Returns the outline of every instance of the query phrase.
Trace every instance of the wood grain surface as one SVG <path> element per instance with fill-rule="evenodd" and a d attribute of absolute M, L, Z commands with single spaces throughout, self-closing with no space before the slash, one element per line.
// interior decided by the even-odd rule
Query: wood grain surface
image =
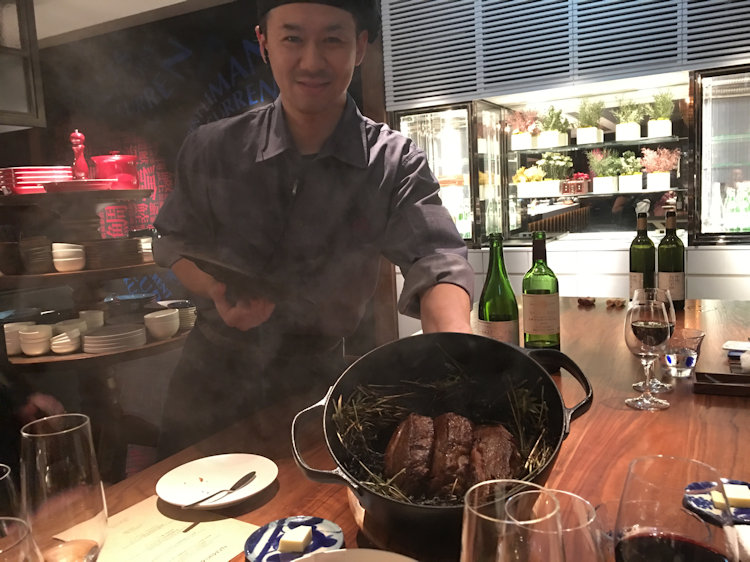
<path fill-rule="evenodd" d="M 637 456 L 659 454 L 697 458 L 714 466 L 726 477 L 750 480 L 750 456 L 742 452 L 750 430 L 750 397 L 693 394 L 690 380 L 676 380 L 675 390 L 664 396 L 672 403 L 669 409 L 658 412 L 635 411 L 627 407 L 623 400 L 635 394 L 631 385 L 643 378 L 640 363 L 625 346 L 623 330 L 625 309 L 607 309 L 603 298 L 592 307 L 580 307 L 575 298 L 562 298 L 561 303 L 562 351 L 575 361 L 590 380 L 594 390 L 594 400 L 590 410 L 571 423 L 570 433 L 563 443 L 559 456 L 547 482 L 548 487 L 570 491 L 585 497 L 595 505 L 616 502 L 619 497 L 630 461 Z M 259 525 L 286 516 L 301 514 L 316 515 L 334 521 L 343 528 L 347 547 L 372 547 L 358 528 L 348 504 L 346 489 L 343 485 L 322 485 L 308 480 L 295 464 L 291 452 L 289 427 L 293 414 L 317 401 L 321 396 L 292 397 L 281 407 L 262 412 L 107 489 L 109 513 L 116 513 L 153 494 L 156 481 L 169 470 L 185 462 L 208 455 L 235 452 L 247 452 L 264 455 L 274 460 L 280 468 L 277 483 L 264 492 L 239 505 L 224 509 L 220 513 Z M 726 358 L 721 346 L 725 340 L 745 340 L 750 334 L 750 302 L 704 301 L 687 301 L 685 311 L 678 313 L 677 326 L 698 327 L 706 331 L 701 361 L 720 362 Z M 321 428 L 322 410 L 318 409 L 306 414 L 303 420 L 302 450 L 305 461 L 315 468 L 331 469 L 335 466 L 326 449 Z M 566 405 L 570 407 L 583 398 L 583 390 L 572 377 L 564 373 L 554 377 L 560 388 Z M 242 545 L 237 545 L 237 554 L 231 562 L 243 562 Z"/>

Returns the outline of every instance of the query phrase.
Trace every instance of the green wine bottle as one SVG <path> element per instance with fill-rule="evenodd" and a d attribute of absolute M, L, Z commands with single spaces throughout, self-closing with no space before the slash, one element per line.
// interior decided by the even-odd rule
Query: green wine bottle
<path fill-rule="evenodd" d="M 683 309 L 685 298 L 685 246 L 676 233 L 676 211 L 667 211 L 666 216 L 666 232 L 658 247 L 658 287 L 670 290 L 673 303 L 676 309 Z"/>
<path fill-rule="evenodd" d="M 502 234 L 493 233 L 489 235 L 490 247 L 489 252 L 489 266 L 479 301 L 478 310 L 478 320 L 474 329 L 477 334 L 515 345 L 519 344 L 519 321 L 517 301 L 507 275 L 503 257 Z"/>
<path fill-rule="evenodd" d="M 629 253 L 629 269 L 630 273 L 629 288 L 629 297 L 632 299 L 635 290 L 643 288 L 655 288 L 655 246 L 647 234 L 647 214 L 643 212 L 637 214 L 637 231 L 636 236 L 631 243 Z"/>
<path fill-rule="evenodd" d="M 532 266 L 523 279 L 523 310 L 524 348 L 541 348 L 560 349 L 560 317 L 558 280 L 554 273 L 546 264 L 546 234 L 542 231 L 537 231 L 533 233 L 532 245 Z"/>

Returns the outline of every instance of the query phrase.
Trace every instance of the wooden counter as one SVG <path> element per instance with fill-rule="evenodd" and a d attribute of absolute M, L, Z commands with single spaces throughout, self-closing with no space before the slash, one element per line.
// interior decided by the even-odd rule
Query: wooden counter
<path fill-rule="evenodd" d="M 604 299 L 598 299 L 594 308 L 579 307 L 575 298 L 562 298 L 562 350 L 578 364 L 590 380 L 595 392 L 592 408 L 573 422 L 546 486 L 575 492 L 590 500 L 594 505 L 619 498 L 629 462 L 639 455 L 661 454 L 693 457 L 713 465 L 726 477 L 750 480 L 750 456 L 742 452 L 750 427 L 750 398 L 743 397 L 694 394 L 689 380 L 676 380 L 675 391 L 665 396 L 671 403 L 671 408 L 658 412 L 635 411 L 625 405 L 623 400 L 635 394 L 630 385 L 643 377 L 640 362 L 629 352 L 624 342 L 623 329 L 625 310 L 606 309 Z M 190 460 L 213 454 L 232 452 L 247 452 L 266 455 L 279 465 L 278 484 L 244 503 L 225 509 L 219 513 L 259 525 L 286 516 L 298 514 L 316 515 L 335 521 L 343 528 L 347 546 L 371 547 L 358 530 L 348 507 L 345 486 L 320 485 L 306 479 L 295 465 L 291 454 L 289 423 L 293 414 L 322 397 L 291 398 L 283 411 L 262 412 L 109 488 L 107 494 L 110 513 L 116 513 L 153 494 L 156 481 L 170 469 Z M 686 310 L 678 315 L 677 326 L 701 327 L 707 333 L 702 350 L 703 357 L 722 355 L 721 345 L 726 340 L 745 340 L 750 334 L 750 302 L 687 301 Z M 334 468 L 322 441 L 321 410 L 316 410 L 303 425 L 306 431 L 303 448 L 305 460 L 316 468 Z M 583 390 L 569 375 L 554 377 L 560 385 L 566 404 L 571 407 L 583 397 Z M 238 545 L 233 562 L 243 562 L 242 545 Z"/>

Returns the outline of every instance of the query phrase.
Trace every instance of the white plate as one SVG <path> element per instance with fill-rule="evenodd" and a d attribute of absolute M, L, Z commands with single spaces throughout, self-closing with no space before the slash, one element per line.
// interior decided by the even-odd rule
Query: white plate
<path fill-rule="evenodd" d="M 274 462 L 267 458 L 258 455 L 242 453 L 232 453 L 202 458 L 187 463 L 175 468 L 160 478 L 156 485 L 156 493 L 163 500 L 171 504 L 181 506 L 187 505 L 219 490 L 229 488 L 241 477 L 252 470 L 256 471 L 256 478 L 241 489 L 226 495 L 220 495 L 206 502 L 198 504 L 192 509 L 205 510 L 230 506 L 238 503 L 263 490 L 274 482 L 278 473 L 278 468 Z"/>
<path fill-rule="evenodd" d="M 370 549 L 343 549 L 308 554 L 296 560 L 300 561 L 331 562 L 417 562 L 416 560 L 399 554 L 380 550 Z"/>

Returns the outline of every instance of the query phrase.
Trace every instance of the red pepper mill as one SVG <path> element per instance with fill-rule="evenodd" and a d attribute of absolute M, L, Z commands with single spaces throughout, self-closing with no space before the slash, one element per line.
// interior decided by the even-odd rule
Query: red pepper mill
<path fill-rule="evenodd" d="M 74 161 L 72 166 L 73 178 L 77 180 L 82 179 L 88 179 L 89 173 L 89 168 L 84 154 L 85 144 L 84 146 L 85 136 L 76 129 L 70 135 L 70 140 L 74 156 Z"/>

